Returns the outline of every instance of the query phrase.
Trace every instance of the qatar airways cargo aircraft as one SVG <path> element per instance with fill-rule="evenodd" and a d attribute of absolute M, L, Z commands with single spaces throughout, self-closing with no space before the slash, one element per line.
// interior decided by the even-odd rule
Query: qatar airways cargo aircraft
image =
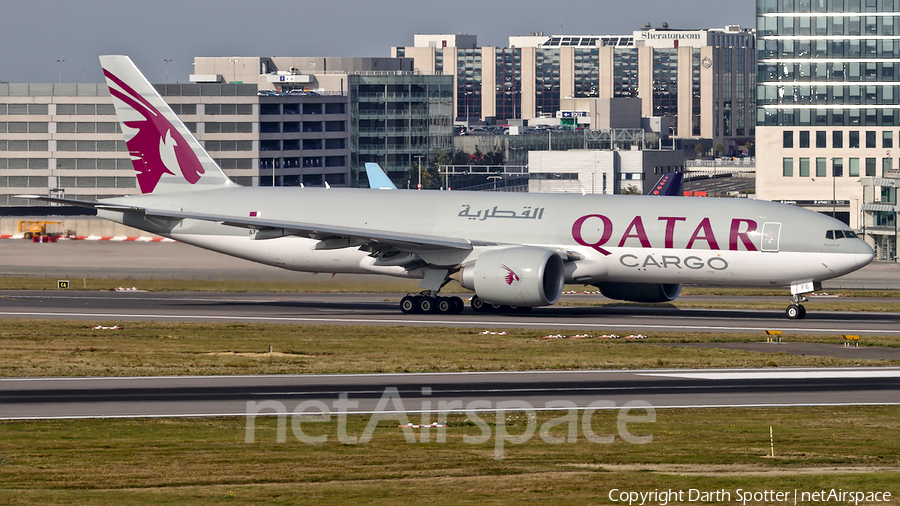
<path fill-rule="evenodd" d="M 745 199 L 711 199 L 656 196 L 628 196 L 396 190 L 389 182 L 380 189 L 352 189 L 296 187 L 244 187 L 231 182 L 127 56 L 99 57 L 131 155 L 141 195 L 90 202 L 39 196 L 29 198 L 96 208 L 100 217 L 210 250 L 290 270 L 329 273 L 367 273 L 421 279 L 422 293 L 405 296 L 399 306 L 403 312 L 461 313 L 464 305 L 460 298 L 438 296 L 450 279 L 475 292 L 470 305 L 475 311 L 516 310 L 555 304 L 565 283 L 596 285 L 605 296 L 627 301 L 664 302 L 677 298 L 684 283 L 754 287 L 791 287 L 792 298 L 786 313 L 789 318 L 804 318 L 803 294 L 814 290 L 821 281 L 857 270 L 873 260 L 875 252 L 843 223 L 821 214 L 782 204 Z"/>

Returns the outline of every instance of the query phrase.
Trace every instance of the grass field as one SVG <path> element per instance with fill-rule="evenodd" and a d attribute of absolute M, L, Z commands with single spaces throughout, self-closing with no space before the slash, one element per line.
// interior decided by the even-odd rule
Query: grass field
<path fill-rule="evenodd" d="M 396 423 L 381 422 L 367 444 L 342 444 L 336 439 L 336 421 L 301 424 L 304 434 L 328 436 L 327 442 L 317 445 L 302 443 L 289 432 L 285 443 L 276 442 L 276 418 L 257 419 L 253 443 L 246 443 L 244 418 L 199 419 L 63 420 L 0 423 L 0 504 L 150 504 L 155 503 L 302 504 L 532 504 L 610 504 L 610 491 L 682 491 L 685 505 L 690 489 L 731 494 L 729 503 L 741 504 L 738 494 L 772 491 L 805 492 L 834 489 L 846 491 L 891 492 L 895 502 L 900 490 L 900 406 L 839 408 L 658 410 L 655 421 L 629 425 L 632 434 L 653 437 L 648 444 L 633 444 L 616 435 L 616 412 L 597 411 L 590 419 L 592 430 L 598 436 L 614 435 L 613 443 L 588 442 L 580 413 L 574 441 L 551 445 L 536 434 L 523 444 L 505 444 L 502 460 L 495 460 L 496 427 L 485 442 L 467 444 L 462 435 L 479 436 L 483 431 L 463 414 L 449 416 L 445 443 L 437 443 L 433 432 L 427 442 L 408 442 Z M 526 415 L 506 414 L 506 429 L 510 435 L 524 434 L 529 426 Z M 347 421 L 347 435 L 361 434 L 369 420 L 364 416 L 350 416 Z M 538 429 L 565 413 L 538 412 L 535 425 Z M 549 436 L 566 437 L 566 424 L 548 430 Z M 769 426 L 774 432 L 775 457 L 771 456 Z M 483 414 L 485 421 L 494 422 L 493 415 Z M 725 500 L 710 500 L 703 504 L 719 504 Z M 749 504 L 779 504 L 772 501 Z"/>
<path fill-rule="evenodd" d="M 900 361 L 857 360 L 742 351 L 657 346 L 662 343 L 763 341 L 764 335 L 699 333 L 653 333 L 644 341 L 617 339 L 541 339 L 555 331 L 509 330 L 507 335 L 484 335 L 479 329 L 220 323 L 99 322 L 30 320 L 0 320 L 0 377 L 53 376 L 108 376 L 334 373 L 602 369 L 629 368 L 669 368 L 900 365 Z M 863 345 L 900 347 L 900 336 L 865 336 Z M 841 336 L 785 335 L 786 340 L 840 344 Z M 110 330 L 92 328 L 96 325 L 124 327 Z M 592 336 L 608 333 L 596 330 Z M 569 330 L 566 335 L 583 333 Z"/>
<path fill-rule="evenodd" d="M 463 414 L 449 414 L 445 442 L 408 442 L 396 423 L 382 422 L 365 445 L 338 442 L 336 422 L 302 424 L 305 434 L 328 436 L 327 442 L 315 446 L 298 441 L 288 423 L 286 443 L 277 443 L 276 418 L 257 418 L 253 443 L 247 443 L 245 418 L 40 420 L 0 422 L 0 504 L 511 504 L 628 504 L 610 492 L 681 491 L 682 499 L 668 504 L 741 504 L 747 493 L 839 491 L 891 492 L 891 505 L 900 497 L 900 406 L 656 410 L 656 420 L 629 427 L 634 434 L 653 437 L 648 444 L 633 444 L 615 436 L 612 443 L 588 442 L 581 413 L 575 441 L 551 445 L 538 430 L 565 413 L 536 412 L 535 435 L 522 444 L 505 444 L 502 460 L 496 460 L 496 425 L 485 442 L 467 443 L 462 437 L 480 435 L 481 429 Z M 601 369 L 900 365 L 900 361 L 849 360 L 770 353 L 658 346 L 663 343 L 761 341 L 763 335 L 698 333 L 653 333 L 644 341 L 593 339 L 541 339 L 554 331 L 508 330 L 506 335 L 483 335 L 479 329 L 340 326 L 0 320 L 0 376 L 111 376 Z M 139 281 L 141 288 L 167 290 L 273 291 L 273 284 L 252 285 L 190 282 L 179 289 L 168 281 L 152 286 Z M 596 412 L 590 420 L 592 431 L 601 436 L 616 435 L 616 412 Z M 512 436 L 527 433 L 529 421 L 524 414 L 507 414 L 505 427 Z M 900 347 L 900 337 L 866 335 L 863 345 Z M 787 340 L 840 344 L 840 336 L 784 335 Z M 365 415 L 347 419 L 347 433 L 361 435 L 369 420 Z M 106 285 L 86 279 L 90 290 L 135 285 L 135 280 L 113 280 Z M 28 287 L 3 278 L 0 289 L 47 289 L 47 279 Z M 705 501 L 688 501 L 691 489 L 708 494 Z M 551 428 L 551 436 L 566 436 L 566 424 Z M 771 456 L 769 428 L 773 427 L 775 456 Z M 782 504 L 789 501 L 753 501 L 745 504 Z M 117 330 L 92 329 L 96 325 L 125 327 Z M 359 286 L 336 291 L 360 292 Z M 494 414 L 481 415 L 491 424 Z"/>

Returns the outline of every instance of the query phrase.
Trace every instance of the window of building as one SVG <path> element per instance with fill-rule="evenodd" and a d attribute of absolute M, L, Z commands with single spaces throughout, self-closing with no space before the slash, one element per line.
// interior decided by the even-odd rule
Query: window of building
<path fill-rule="evenodd" d="M 325 149 L 343 149 L 346 147 L 345 138 L 337 138 L 335 139 L 325 139 Z"/>
<path fill-rule="evenodd" d="M 866 137 L 866 148 L 876 148 L 876 131 L 865 131 Z"/>
<path fill-rule="evenodd" d="M 303 132 L 323 132 L 323 123 L 319 121 L 304 121 L 302 126 Z"/>
<path fill-rule="evenodd" d="M 336 174 L 325 174 L 325 181 L 330 185 L 346 185 L 346 173 L 338 173 Z M 327 166 L 327 160 L 326 163 Z"/>
<path fill-rule="evenodd" d="M 784 131 L 783 134 L 783 148 L 793 148 L 793 131 Z"/>
<path fill-rule="evenodd" d="M 344 103 L 325 103 L 325 114 L 343 114 L 346 112 Z"/>
<path fill-rule="evenodd" d="M 843 177 L 843 158 L 833 158 L 832 160 L 833 168 L 832 173 L 833 177 Z"/>
<path fill-rule="evenodd" d="M 800 158 L 799 165 L 799 177 L 810 177 L 810 162 L 809 158 Z"/>
<path fill-rule="evenodd" d="M 883 131 L 882 140 L 882 147 L 885 148 L 892 148 L 892 147 L 893 141 L 892 143 L 893 135 L 892 137 L 893 132 L 891 131 Z"/>
<path fill-rule="evenodd" d="M 321 103 L 303 103 L 303 114 L 322 114 L 323 107 Z"/>
<path fill-rule="evenodd" d="M 809 131 L 799 131 L 799 148 L 809 148 L 810 144 Z"/>
<path fill-rule="evenodd" d="M 276 115 L 281 114 L 281 104 L 260 104 L 260 115 Z M 207 114 L 217 114 L 210 111 L 210 105 L 206 105 L 206 110 Z"/>
<path fill-rule="evenodd" d="M 875 177 L 876 173 L 876 158 L 866 158 L 866 171 L 865 175 L 868 177 Z"/>
<path fill-rule="evenodd" d="M 322 167 L 322 157 L 304 157 L 302 163 L 303 163 L 303 167 L 307 168 L 312 167 Z"/>
<path fill-rule="evenodd" d="M 849 134 L 849 148 L 858 148 L 860 147 L 859 136 L 859 132 L 857 131 L 850 131 Z"/>
<path fill-rule="evenodd" d="M 859 158 L 849 158 L 849 177 L 859 177 L 859 168 L 860 170 Z"/>
<path fill-rule="evenodd" d="M 826 148 L 826 132 L 824 131 L 816 131 L 816 148 Z"/>
<path fill-rule="evenodd" d="M 816 177 L 826 177 L 826 158 L 822 157 L 818 157 L 816 160 Z"/>
<path fill-rule="evenodd" d="M 892 159 L 890 158 L 883 158 L 882 163 L 882 177 L 886 176 L 887 173 L 891 170 L 892 170 Z"/>
<path fill-rule="evenodd" d="M 342 167 L 346 165 L 345 156 L 325 156 L 325 167 Z"/>
<path fill-rule="evenodd" d="M 832 140 L 832 148 L 843 148 L 843 131 L 833 131 Z"/>
<path fill-rule="evenodd" d="M 783 177 L 793 177 L 793 158 L 783 158 Z"/>

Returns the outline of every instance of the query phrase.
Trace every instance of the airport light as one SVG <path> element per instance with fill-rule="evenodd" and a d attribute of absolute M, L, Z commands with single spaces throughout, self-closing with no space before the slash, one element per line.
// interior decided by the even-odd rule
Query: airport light
<path fill-rule="evenodd" d="M 173 60 L 170 58 L 168 58 L 163 60 L 166 64 L 166 84 L 170 83 L 169 82 L 169 63 Z"/>

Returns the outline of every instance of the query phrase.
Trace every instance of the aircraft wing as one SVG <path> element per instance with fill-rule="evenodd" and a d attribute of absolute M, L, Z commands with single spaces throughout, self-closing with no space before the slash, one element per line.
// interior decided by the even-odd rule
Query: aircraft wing
<path fill-rule="evenodd" d="M 148 217 L 168 219 L 190 219 L 221 223 L 228 226 L 265 231 L 263 237 L 277 237 L 283 235 L 292 235 L 321 240 L 337 240 L 334 247 L 360 246 L 364 244 L 381 244 L 390 245 L 404 250 L 417 249 L 444 249 L 471 250 L 474 244 L 468 240 L 418 234 L 411 234 L 341 226 L 247 217 L 154 209 L 126 205 L 33 195 L 18 195 L 17 197 L 101 210 L 129 213 L 137 213 Z M 346 243 L 340 243 L 340 239 L 347 239 Z"/>

